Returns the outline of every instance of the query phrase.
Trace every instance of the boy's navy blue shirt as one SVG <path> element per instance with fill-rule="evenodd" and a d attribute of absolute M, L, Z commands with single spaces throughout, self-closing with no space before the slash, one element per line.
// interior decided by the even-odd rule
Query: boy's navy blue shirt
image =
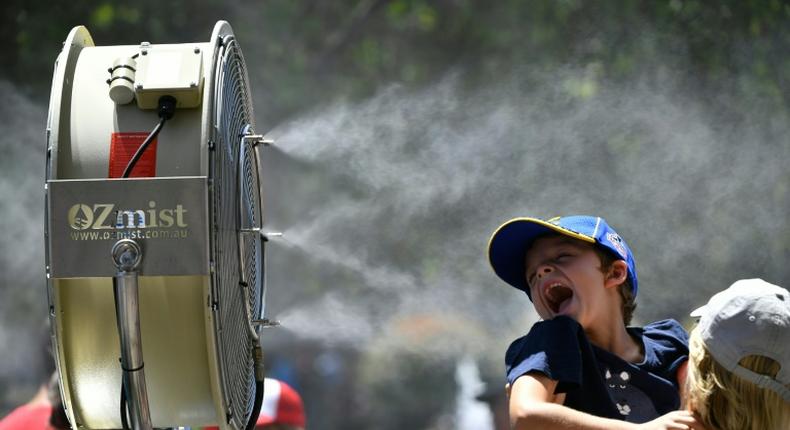
<path fill-rule="evenodd" d="M 558 382 L 555 393 L 566 393 L 565 406 L 597 416 L 619 419 L 637 423 L 646 422 L 680 407 L 679 387 L 676 374 L 681 364 L 688 359 L 688 334 L 676 320 L 662 320 L 640 328 L 628 327 L 629 333 L 644 344 L 644 361 L 640 363 L 630 363 L 609 352 L 590 343 L 580 324 L 571 318 L 564 316 L 559 316 L 553 319 L 536 323 L 527 335 L 518 339 L 511 344 L 506 353 L 506 367 L 508 383 L 513 384 L 517 378 L 530 372 L 539 372 Z"/>

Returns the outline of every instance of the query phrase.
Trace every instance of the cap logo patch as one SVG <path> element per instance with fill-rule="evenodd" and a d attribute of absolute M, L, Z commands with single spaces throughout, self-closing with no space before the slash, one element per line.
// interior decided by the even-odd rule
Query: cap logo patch
<path fill-rule="evenodd" d="M 607 239 L 617 250 L 624 258 L 628 256 L 624 246 L 621 238 L 618 234 L 610 232 L 606 234 Z"/>

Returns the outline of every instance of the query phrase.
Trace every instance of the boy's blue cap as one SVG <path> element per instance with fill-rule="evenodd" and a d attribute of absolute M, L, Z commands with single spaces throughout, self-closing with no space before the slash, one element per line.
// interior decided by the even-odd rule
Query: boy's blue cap
<path fill-rule="evenodd" d="M 575 215 L 544 220 L 534 218 L 522 217 L 511 219 L 500 226 L 491 236 L 488 249 L 489 261 L 495 273 L 507 283 L 531 295 L 526 280 L 526 253 L 536 239 L 547 234 L 557 233 L 600 246 L 626 262 L 633 295 L 637 293 L 637 276 L 634 259 L 630 249 L 622 238 L 600 217 Z"/>

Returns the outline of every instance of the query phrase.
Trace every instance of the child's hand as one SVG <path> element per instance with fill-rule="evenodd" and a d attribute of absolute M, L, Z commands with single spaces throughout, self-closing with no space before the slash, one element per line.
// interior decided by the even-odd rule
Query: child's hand
<path fill-rule="evenodd" d="M 643 430 L 666 430 L 675 429 L 686 430 L 690 429 L 699 430 L 707 430 L 695 417 L 691 411 L 680 410 L 668 413 L 654 420 L 637 426 L 638 429 Z"/>

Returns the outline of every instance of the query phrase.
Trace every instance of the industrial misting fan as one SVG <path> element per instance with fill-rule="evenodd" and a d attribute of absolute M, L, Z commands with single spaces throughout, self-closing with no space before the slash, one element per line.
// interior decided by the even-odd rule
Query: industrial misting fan
<path fill-rule="evenodd" d="M 66 413 L 74 429 L 138 429 L 215 426 L 225 429 L 246 429 L 257 417 L 263 392 L 263 360 L 258 329 L 270 324 L 264 316 L 264 242 L 259 171 L 262 148 L 269 143 L 255 132 L 250 92 L 243 54 L 228 22 L 218 21 L 207 43 L 96 46 L 84 26 L 71 30 L 55 63 L 47 126 L 46 211 L 46 270 L 53 341 Z"/>

